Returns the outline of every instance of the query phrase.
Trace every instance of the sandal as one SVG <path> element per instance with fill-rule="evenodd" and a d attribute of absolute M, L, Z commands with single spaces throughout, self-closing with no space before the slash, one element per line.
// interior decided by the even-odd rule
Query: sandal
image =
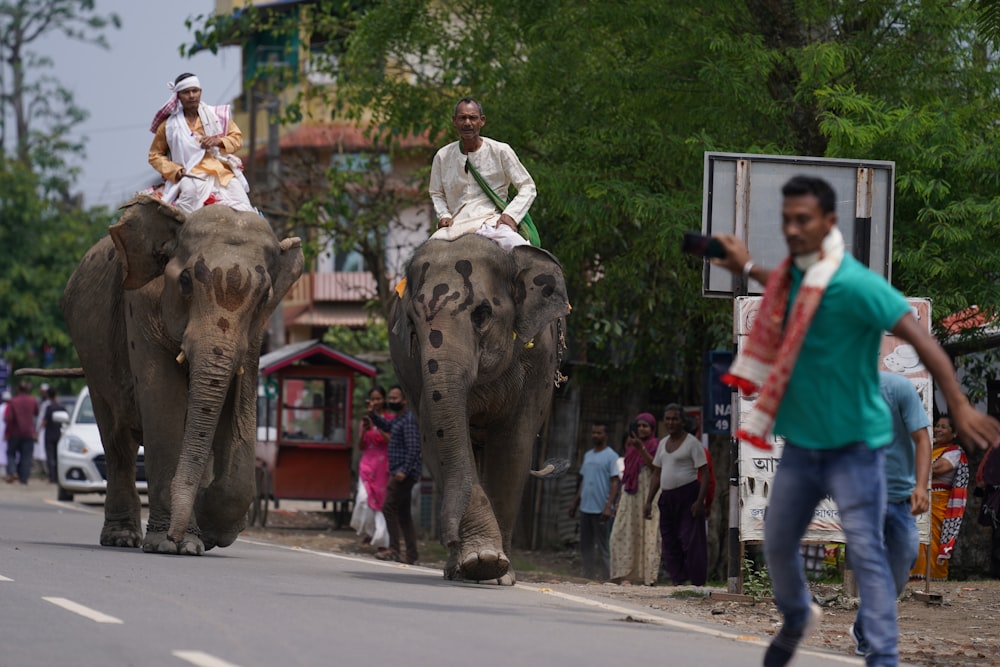
<path fill-rule="evenodd" d="M 379 560 L 386 561 L 399 562 L 400 560 L 398 552 L 390 548 L 382 550 L 376 553 L 374 557 Z"/>

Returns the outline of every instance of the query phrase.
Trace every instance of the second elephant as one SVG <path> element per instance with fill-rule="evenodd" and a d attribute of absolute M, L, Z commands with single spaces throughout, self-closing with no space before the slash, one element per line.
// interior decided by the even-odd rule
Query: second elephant
<path fill-rule="evenodd" d="M 445 578 L 514 583 L 509 558 L 513 528 L 530 467 L 534 441 L 548 414 L 564 343 L 562 337 L 563 318 L 570 310 L 561 266 L 549 252 L 523 245 L 508 251 L 479 235 L 466 235 L 454 241 L 428 240 L 416 250 L 407 269 L 405 290 L 390 314 L 390 349 L 397 375 L 420 423 L 424 457 L 442 493 L 441 540 L 450 549 Z"/>

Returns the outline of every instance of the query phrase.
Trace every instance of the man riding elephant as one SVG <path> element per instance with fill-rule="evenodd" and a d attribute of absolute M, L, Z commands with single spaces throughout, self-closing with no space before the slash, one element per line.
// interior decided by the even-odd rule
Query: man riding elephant
<path fill-rule="evenodd" d="M 183 73 L 167 86 L 173 91 L 170 99 L 155 115 L 150 128 L 155 136 L 149 150 L 148 159 L 151 166 L 161 174 L 165 182 L 161 199 L 188 213 L 208 204 L 222 204 L 239 211 L 255 212 L 248 198 L 249 186 L 243 174 L 242 163 L 234 153 L 242 146 L 242 132 L 232 119 L 230 105 L 211 106 L 201 102 L 201 83 L 195 74 Z"/>
<path fill-rule="evenodd" d="M 472 98 L 463 98 L 456 106 L 452 122 L 461 139 L 440 149 L 433 159 L 429 190 L 437 219 L 437 230 L 431 238 L 450 241 L 466 234 L 475 233 L 491 239 L 507 249 L 526 244 L 539 245 L 537 233 L 528 212 L 536 193 L 535 183 L 510 146 L 479 135 L 486 122 L 480 103 Z M 511 185 L 517 190 L 516 196 L 507 201 Z"/>

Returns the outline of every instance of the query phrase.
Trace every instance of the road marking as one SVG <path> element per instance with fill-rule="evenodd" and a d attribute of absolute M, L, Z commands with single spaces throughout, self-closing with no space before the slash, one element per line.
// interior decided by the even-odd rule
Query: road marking
<path fill-rule="evenodd" d="M 80 506 L 75 504 L 71 501 L 61 501 L 50 499 L 45 499 L 45 504 L 60 508 L 66 510 L 70 510 L 87 514 L 98 515 L 103 515 L 104 513 L 103 509 L 98 510 Z"/>
<path fill-rule="evenodd" d="M 194 651 L 178 650 L 172 652 L 172 655 L 199 667 L 239 667 L 239 666 L 201 651 Z"/>
<path fill-rule="evenodd" d="M 318 551 L 295 546 L 289 546 L 268 542 L 249 539 L 241 536 L 236 544 L 247 544 L 255 546 L 285 550 L 333 559 L 366 564 L 384 568 L 405 569 L 440 577 L 442 571 L 438 568 L 433 569 L 423 566 L 387 561 L 374 560 L 370 557 L 360 557 L 350 556 L 339 553 Z"/>
<path fill-rule="evenodd" d="M 122 624 L 122 620 L 102 613 L 84 606 L 65 598 L 57 597 L 43 597 L 44 600 L 69 611 L 99 623 Z"/>
<path fill-rule="evenodd" d="M 13 580 L 4 576 L 0 575 L 0 582 L 12 582 Z"/>
<path fill-rule="evenodd" d="M 719 638 L 766 647 L 770 642 L 753 635 L 736 634 L 681 621 L 650 613 L 637 612 L 634 608 L 624 607 L 568 593 L 559 592 L 547 587 L 538 587 L 518 583 L 515 587 L 548 595 L 579 604 L 629 616 L 639 621 L 662 625 Z M 796 654 L 804 654 L 836 662 L 863 666 L 863 661 L 858 658 L 844 656 L 800 647 Z"/>
<path fill-rule="evenodd" d="M 769 640 L 765 641 L 754 635 L 737 634 L 689 623 L 653 613 L 638 611 L 634 608 L 624 607 L 568 593 L 559 592 L 547 587 L 518 583 L 512 588 L 545 594 L 571 602 L 629 616 L 639 621 L 666 626 L 710 636 L 765 647 L 769 645 Z M 283 545 L 251 539 L 241 536 L 236 544 L 244 543 L 257 546 L 298 552 L 328 558 L 384 567 L 400 567 L 399 563 L 376 561 L 370 559 Z M 863 659 L 851 657 L 800 647 L 796 654 L 804 654 L 835 662 L 863 667 L 864 663 Z M 440 577 L 441 570 L 418 566 L 411 566 L 413 573 L 426 573 Z M 463 582 L 473 586 L 482 585 L 472 582 Z"/>

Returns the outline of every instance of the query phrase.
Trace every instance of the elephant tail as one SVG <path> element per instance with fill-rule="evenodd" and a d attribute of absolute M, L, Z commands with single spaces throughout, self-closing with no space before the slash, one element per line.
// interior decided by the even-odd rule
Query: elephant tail
<path fill-rule="evenodd" d="M 543 467 L 538 470 L 529 470 L 531 475 L 538 478 L 556 478 L 560 477 L 566 473 L 570 467 L 570 463 L 568 459 L 550 459 L 545 461 Z"/>
<path fill-rule="evenodd" d="M 57 377 L 64 378 L 70 378 L 85 377 L 83 369 L 79 367 L 75 368 L 69 368 L 61 369 L 23 368 L 16 370 L 14 374 L 18 376 Z"/>

